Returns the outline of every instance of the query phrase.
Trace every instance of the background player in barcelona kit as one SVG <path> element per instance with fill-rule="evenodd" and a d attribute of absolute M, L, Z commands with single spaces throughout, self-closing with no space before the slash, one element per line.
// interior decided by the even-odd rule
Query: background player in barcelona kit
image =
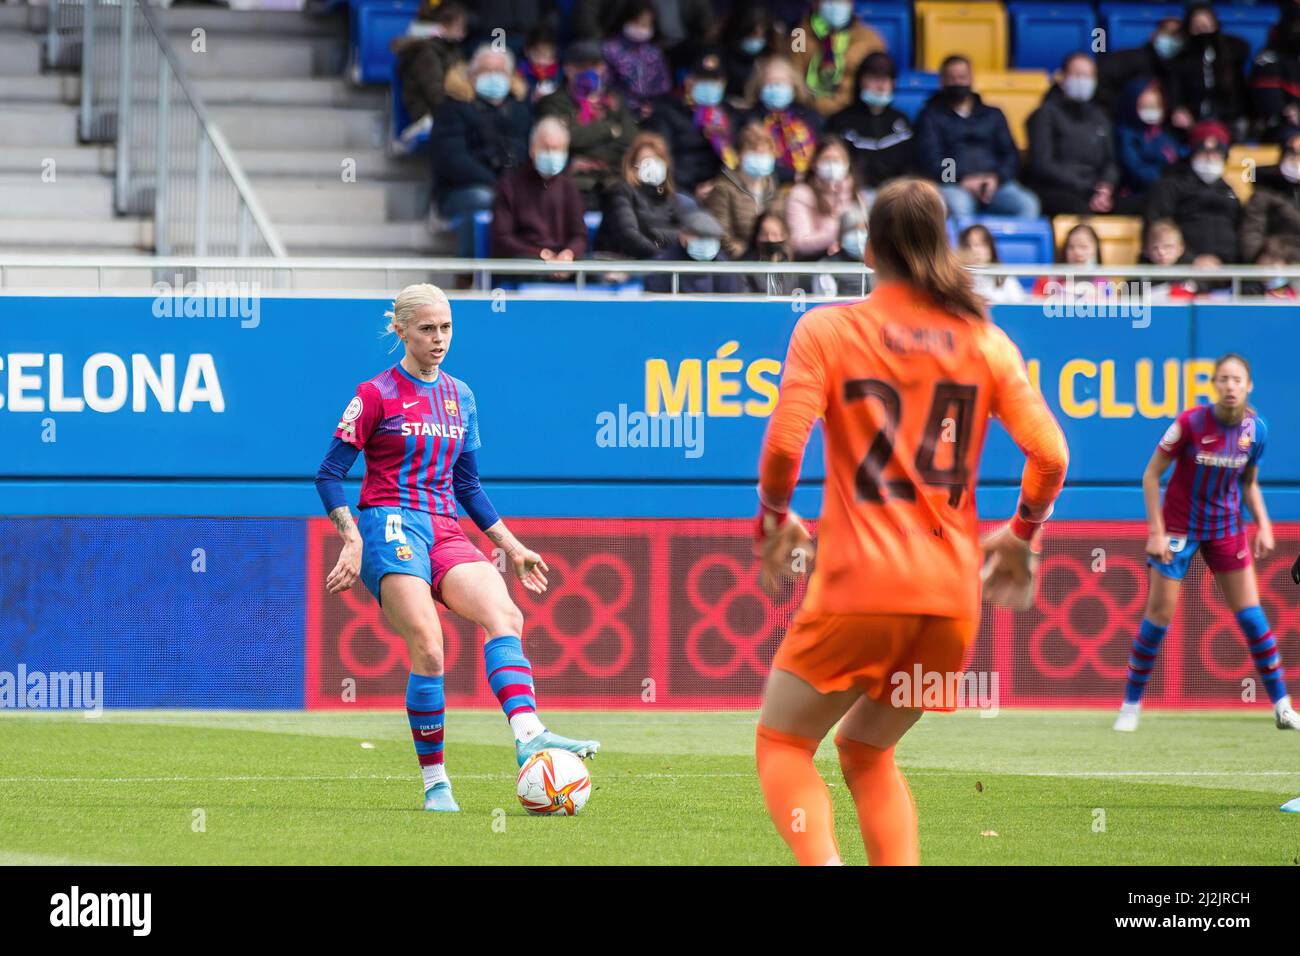
<path fill-rule="evenodd" d="M 412 661 L 406 697 L 408 718 L 424 781 L 426 810 L 458 811 L 443 761 L 444 690 L 442 634 L 434 599 L 485 630 L 484 660 L 488 678 L 515 735 L 518 764 L 540 749 L 560 748 L 588 758 L 600 749 L 597 741 L 568 739 L 548 731 L 537 717 L 531 666 L 521 647 L 523 618 L 495 567 L 466 538 L 457 521 L 457 502 L 510 560 L 514 572 L 525 588 L 539 594 L 547 590 L 546 562 L 517 540 L 498 516 L 479 482 L 476 455 L 480 443 L 475 397 L 467 385 L 440 370 L 452 339 L 451 307 L 445 295 L 435 285 L 419 284 L 404 288 L 394 302 L 389 328 L 406 345 L 403 360 L 360 386 L 345 410 L 315 482 L 326 510 L 344 540 L 343 551 L 325 583 L 332 594 L 348 589 L 360 578 L 381 605 L 387 622 L 405 641 Z M 366 467 L 356 524 L 348 509 L 342 483 L 359 452 L 364 452 Z"/>
<path fill-rule="evenodd" d="M 1300 729 L 1300 721 L 1287 694 L 1279 651 L 1260 603 L 1242 509 L 1243 498 L 1259 525 L 1253 551 L 1255 559 L 1263 559 L 1275 549 L 1272 528 L 1257 480 L 1258 465 L 1267 444 L 1267 424 L 1247 402 L 1252 386 L 1248 362 L 1241 356 L 1230 352 L 1216 361 L 1214 383 L 1219 396 L 1215 404 L 1198 406 L 1182 413 L 1165 433 L 1144 472 L 1143 485 L 1149 532 L 1146 550 L 1151 571 L 1147 607 L 1131 652 L 1124 701 L 1113 728 L 1118 731 L 1136 731 L 1143 693 L 1155 665 L 1158 651 L 1176 608 L 1182 581 L 1196 552 L 1200 552 L 1247 639 L 1251 656 L 1272 703 L 1278 729 Z M 1159 482 L 1172 460 L 1176 464 L 1160 508 Z"/>

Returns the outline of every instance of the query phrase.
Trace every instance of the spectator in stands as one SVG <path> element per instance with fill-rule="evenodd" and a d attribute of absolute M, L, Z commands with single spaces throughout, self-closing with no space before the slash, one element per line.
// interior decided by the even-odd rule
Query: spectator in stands
<path fill-rule="evenodd" d="M 1089 54 L 1077 52 L 1066 56 L 1040 106 L 1031 113 L 1026 123 L 1029 143 L 1024 182 L 1038 194 L 1043 215 L 1099 213 L 1115 212 L 1115 188 L 1119 178 L 1111 120 L 1107 113 L 1093 102 L 1097 82 L 1095 64 Z"/>
<path fill-rule="evenodd" d="M 708 39 L 715 31 L 715 21 L 711 0 L 654 0 L 660 45 L 669 55 L 670 65 L 679 66 L 688 62 L 693 51 L 692 44 L 684 41 Z M 573 40 L 599 40 L 614 33 L 618 27 L 625 0 L 576 0 L 570 24 Z"/>
<path fill-rule="evenodd" d="M 735 144 L 740 159 L 736 169 L 723 168 L 708 192 L 703 205 L 721 224 L 724 230 L 723 248 L 730 259 L 739 259 L 748 254 L 756 221 L 777 198 L 777 182 L 775 176 L 775 145 L 764 129 L 756 123 L 750 123 L 740 130 Z"/>
<path fill-rule="evenodd" d="M 855 205 L 846 210 L 840 221 L 838 248 L 836 252 L 822 257 L 821 263 L 840 265 L 863 265 L 867 234 L 867 214 L 863 208 Z M 818 293 L 825 296 L 860 297 L 870 290 L 866 274 L 863 270 L 856 274 L 833 275 L 817 274 L 815 285 Z"/>
<path fill-rule="evenodd" d="M 1254 191 L 1244 210 L 1241 225 L 1241 252 L 1247 261 L 1255 260 L 1269 239 L 1277 239 L 1300 253 L 1300 129 L 1292 130 L 1284 142 L 1279 165 L 1258 168 Z"/>
<path fill-rule="evenodd" d="M 538 116 L 555 116 L 563 121 L 570 131 L 571 173 L 589 209 L 600 205 L 599 191 L 603 184 L 616 176 L 626 150 L 637 132 L 635 119 L 620 96 L 607 88 L 606 67 L 598 44 L 584 41 L 572 44 L 566 52 L 564 63 L 565 87 L 538 101 L 537 108 Z"/>
<path fill-rule="evenodd" d="M 958 238 L 958 253 L 963 262 L 970 266 L 986 266 L 1000 263 L 993 236 L 983 224 L 975 224 L 963 229 Z M 985 274 L 975 274 L 973 281 L 974 289 L 989 302 L 1004 304 L 1022 302 L 1026 297 L 1024 287 L 1017 279 L 1004 276 L 996 277 Z"/>
<path fill-rule="evenodd" d="M 1080 266 L 1097 266 L 1102 264 L 1101 247 L 1099 236 L 1091 225 L 1080 222 L 1068 231 L 1058 253 L 1058 262 Z M 1088 295 L 1088 285 L 1098 289 L 1109 286 L 1110 280 L 1100 277 L 1080 277 L 1076 278 L 1044 275 L 1037 279 L 1032 290 L 1032 296 L 1048 296 L 1064 294 L 1071 297 Z"/>
<path fill-rule="evenodd" d="M 784 219 L 776 210 L 771 209 L 757 218 L 745 260 L 766 263 L 792 262 L 789 246 L 789 235 Z M 744 284 L 746 291 L 772 296 L 792 295 L 796 288 L 806 289 L 809 283 L 794 274 L 782 273 L 765 274 L 746 274 Z"/>
<path fill-rule="evenodd" d="M 1166 81 L 1169 65 L 1182 50 L 1184 45 L 1181 20 L 1177 17 L 1167 17 L 1159 22 L 1147 43 L 1140 47 L 1101 54 L 1098 59 L 1098 86 L 1097 101 L 1104 108 L 1110 110 L 1118 103 L 1124 91 L 1140 80 L 1143 84 L 1154 81 L 1163 87 Z"/>
<path fill-rule="evenodd" d="M 1281 17 L 1271 33 L 1269 43 L 1255 58 L 1251 80 L 1251 91 L 1255 116 L 1259 122 L 1258 134 L 1264 140 L 1280 143 L 1282 135 L 1291 127 L 1300 127 L 1300 3 L 1282 3 Z"/>
<path fill-rule="evenodd" d="M 748 82 L 760 57 L 772 51 L 772 19 L 766 8 L 757 4 L 738 3 L 733 7 L 731 15 L 721 33 L 725 46 L 722 53 L 723 68 L 726 76 L 726 96 L 737 101 L 743 100 Z"/>
<path fill-rule="evenodd" d="M 609 70 L 610 86 L 623 94 L 630 110 L 644 118 L 649 115 L 652 100 L 668 93 L 672 86 L 667 59 L 662 49 L 654 42 L 656 33 L 656 18 L 654 4 L 649 0 L 629 0 L 618 21 L 617 32 L 603 43 L 602 51 Z"/>
<path fill-rule="evenodd" d="M 1253 261 L 1255 265 L 1282 267 L 1295 265 L 1299 261 L 1294 246 L 1276 237 L 1266 239 Z M 1276 276 L 1263 281 L 1247 282 L 1242 283 L 1242 295 L 1261 296 L 1272 299 L 1295 300 L 1297 295 L 1293 280 L 1284 276 Z"/>
<path fill-rule="evenodd" d="M 979 96 L 971 92 L 972 70 L 969 59 L 955 55 L 944 60 L 940 69 L 940 90 L 928 100 L 918 118 L 915 131 L 916 158 L 920 173 L 938 182 L 951 216 L 967 217 L 984 214 L 1036 219 L 1040 209 L 1037 197 L 1016 181 L 1020 157 L 1001 109 L 984 104 Z"/>
<path fill-rule="evenodd" d="M 649 132 L 639 134 L 625 153 L 621 179 L 607 188 L 604 193 L 602 222 L 595 239 L 595 249 L 625 258 L 650 259 L 677 242 L 684 216 L 690 207 L 677 192 L 674 181 L 672 157 L 662 137 Z"/>
<path fill-rule="evenodd" d="M 861 206 L 852 175 L 847 147 L 838 137 L 827 136 L 819 143 L 813 156 L 811 174 L 806 181 L 795 185 L 790 191 L 785 204 L 785 215 L 790 234 L 790 247 L 796 259 L 810 260 L 836 254 L 840 249 L 840 223 L 851 208 Z"/>
<path fill-rule="evenodd" d="M 487 43 L 494 43 L 498 49 L 502 38 L 515 56 L 522 53 L 524 41 L 534 31 L 540 29 L 559 30 L 562 12 L 554 0 L 474 0 L 470 7 L 472 14 L 470 39 L 475 46 Z"/>
<path fill-rule="evenodd" d="M 473 213 L 491 208 L 499 176 L 526 161 L 530 113 L 528 106 L 510 95 L 510 82 L 514 67 L 513 56 L 507 48 L 499 51 L 486 44 L 475 51 L 467 74 L 476 94 L 468 103 L 448 97 L 437 110 L 434 122 L 438 132 L 438 146 L 433 152 L 434 189 L 443 218 L 460 217 L 460 256 L 473 256 Z"/>
<path fill-rule="evenodd" d="M 696 208 L 689 211 L 682 220 L 677 242 L 663 247 L 655 258 L 661 261 L 726 262 L 727 258 L 721 247 L 723 232 L 721 225 L 704 210 Z M 688 294 L 740 293 L 743 289 L 738 275 L 718 273 L 680 273 L 678 277 L 678 291 Z M 647 274 L 644 287 L 647 292 L 672 292 L 672 274 Z"/>
<path fill-rule="evenodd" d="M 882 51 L 867 56 L 859 66 L 855 80 L 858 95 L 855 102 L 829 118 L 825 131 L 843 139 L 850 148 L 853 171 L 859 184 L 865 191 L 865 205 L 868 210 L 879 187 L 890 179 L 909 173 L 914 166 L 912 125 L 906 116 L 891 105 L 897 72 L 893 59 Z"/>
<path fill-rule="evenodd" d="M 1183 29 L 1187 44 L 1171 64 L 1167 81 L 1166 92 L 1173 125 L 1186 130 L 1199 121 L 1215 120 L 1224 124 L 1236 138 L 1244 136 L 1246 120 L 1246 103 L 1244 69 L 1249 53 L 1249 45 L 1240 38 L 1222 33 L 1211 3 L 1200 0 L 1185 9 Z"/>
<path fill-rule="evenodd" d="M 1182 233 L 1176 222 L 1170 219 L 1161 219 L 1153 222 L 1147 227 L 1143 250 L 1138 262 L 1161 266 L 1172 266 L 1182 264 L 1187 257 Z M 1186 300 L 1194 297 L 1198 290 L 1195 282 L 1190 280 L 1174 280 L 1166 282 L 1154 282 L 1150 290 L 1152 297 L 1159 300 Z"/>
<path fill-rule="evenodd" d="M 682 97 L 664 96 L 656 100 L 653 111 L 644 127 L 662 136 L 671 149 L 679 188 L 702 199 L 704 190 L 699 188 L 714 179 L 722 169 L 735 169 L 738 162 L 734 139 L 738 128 L 736 113 L 724 102 L 725 80 L 718 53 L 709 52 L 697 59 L 686 76 Z"/>
<path fill-rule="evenodd" d="M 412 123 L 400 134 L 404 140 L 427 132 L 432 128 L 433 114 L 449 93 L 463 100 L 469 100 L 473 94 L 466 79 L 456 67 L 463 61 L 459 47 L 467 35 L 468 15 L 464 6 L 454 0 L 448 0 L 436 6 L 424 3 L 404 35 L 393 40 L 390 46 L 396 57 L 396 69 L 400 80 L 403 105 Z"/>
<path fill-rule="evenodd" d="M 1238 233 L 1241 216 L 1241 206 L 1235 193 L 1223 177 L 1229 142 L 1227 130 L 1219 123 L 1201 122 L 1193 128 L 1190 140 L 1190 160 L 1173 165 L 1150 190 L 1144 215 L 1148 223 L 1158 219 L 1171 218 L 1177 222 L 1198 267 L 1209 268 L 1238 261 Z"/>
<path fill-rule="evenodd" d="M 565 171 L 568 160 L 569 134 L 563 123 L 553 117 L 546 117 L 533 126 L 529 144 L 529 163 L 516 166 L 501 176 L 493 206 L 493 217 L 490 233 L 492 256 L 500 258 L 538 259 L 549 262 L 565 262 L 586 257 L 587 241 L 583 200 L 572 179 Z"/>
<path fill-rule="evenodd" d="M 800 25 L 803 32 L 803 43 L 796 46 L 792 56 L 793 63 L 811 94 L 813 107 L 824 117 L 840 111 L 856 99 L 858 90 L 856 76 L 859 65 L 869 53 L 885 50 L 885 44 L 878 33 L 863 23 L 854 13 L 852 0 L 814 0 L 813 8 Z"/>
<path fill-rule="evenodd" d="M 518 76 L 523 80 L 526 90 L 524 97 L 527 102 L 534 104 L 559 89 L 561 78 L 558 57 L 558 45 L 555 33 L 547 28 L 540 28 L 530 34 L 524 46 L 518 69 Z"/>
<path fill-rule="evenodd" d="M 1128 204 L 1144 203 L 1148 191 L 1170 166 L 1181 158 L 1185 151 L 1168 123 L 1161 89 L 1154 81 L 1138 79 L 1125 91 L 1118 108 L 1119 122 L 1115 131 L 1120 173 L 1120 197 Z"/>
<path fill-rule="evenodd" d="M 778 179 L 783 183 L 803 179 L 809 167 L 822 125 L 820 116 L 806 105 L 808 98 L 806 88 L 790 61 L 778 55 L 760 58 L 746 90 L 746 98 L 749 108 L 740 118 L 742 123 L 757 122 L 768 132 L 776 146 L 776 163 Z"/>

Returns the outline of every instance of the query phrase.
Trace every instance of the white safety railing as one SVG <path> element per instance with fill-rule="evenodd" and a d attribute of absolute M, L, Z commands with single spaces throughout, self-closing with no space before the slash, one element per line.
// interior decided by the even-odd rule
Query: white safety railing
<path fill-rule="evenodd" d="M 531 260 L 436 258 L 260 258 L 0 255 L 0 293 L 24 290 L 124 293 L 145 291 L 158 281 L 170 282 L 177 276 L 200 283 L 221 283 L 237 272 L 266 277 L 258 283 L 269 294 L 356 292 L 390 294 L 409 282 L 428 281 L 444 283 L 450 292 L 458 276 L 471 280 L 459 294 L 513 294 L 497 282 L 547 281 L 559 272 L 570 277 L 540 290 L 566 296 L 608 296 L 619 278 L 668 275 L 667 294 L 682 294 L 681 277 L 705 274 L 753 277 L 749 293 L 769 297 L 830 300 L 861 295 L 871 287 L 871 270 L 854 263 L 804 262 L 689 262 L 585 260 L 560 264 Z M 1242 294 L 1242 285 L 1284 276 L 1300 289 L 1300 267 L 1234 266 L 1204 269 L 1187 266 L 1128 265 L 1079 267 L 1031 265 L 999 265 L 970 270 L 990 277 L 1035 278 L 1045 275 L 1061 281 L 1048 289 L 1047 296 L 1084 297 L 1103 303 L 1107 296 L 1159 302 L 1159 285 L 1190 279 L 1226 298 L 1267 301 Z M 769 292 L 771 277 L 823 277 L 845 280 L 830 295 L 805 287 L 793 294 Z M 1094 292 L 1084 288 L 1098 278 L 1112 280 L 1104 289 Z M 1300 318 L 1300 304 L 1268 299 L 1296 310 Z"/>
<path fill-rule="evenodd" d="M 140 0 L 84 0 L 82 20 L 82 88 L 80 132 L 83 141 L 116 141 L 115 209 L 121 214 L 153 216 L 157 255 L 193 255 L 199 257 L 280 258 L 285 255 L 283 244 L 263 211 L 225 139 L 194 90 L 155 12 Z M 232 276 L 248 277 L 249 269 L 241 262 L 225 267 Z"/>

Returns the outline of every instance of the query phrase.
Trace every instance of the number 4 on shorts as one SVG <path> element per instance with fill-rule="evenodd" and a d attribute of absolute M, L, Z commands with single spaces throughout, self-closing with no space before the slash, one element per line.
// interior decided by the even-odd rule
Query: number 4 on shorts
<path fill-rule="evenodd" d="M 402 526 L 402 516 L 399 514 L 389 514 L 387 517 L 385 538 L 386 542 L 397 542 L 401 544 L 406 544 L 406 538 Z"/>

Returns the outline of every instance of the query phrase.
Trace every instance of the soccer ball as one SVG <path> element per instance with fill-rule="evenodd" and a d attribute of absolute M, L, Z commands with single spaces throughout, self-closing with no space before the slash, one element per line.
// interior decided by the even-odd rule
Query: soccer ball
<path fill-rule="evenodd" d="M 517 780 L 517 795 L 521 804 L 530 814 L 572 816 L 578 813 L 586 803 L 591 791 L 591 777 L 581 758 L 570 752 L 558 749 L 545 749 L 531 756 L 520 769 Z"/>

